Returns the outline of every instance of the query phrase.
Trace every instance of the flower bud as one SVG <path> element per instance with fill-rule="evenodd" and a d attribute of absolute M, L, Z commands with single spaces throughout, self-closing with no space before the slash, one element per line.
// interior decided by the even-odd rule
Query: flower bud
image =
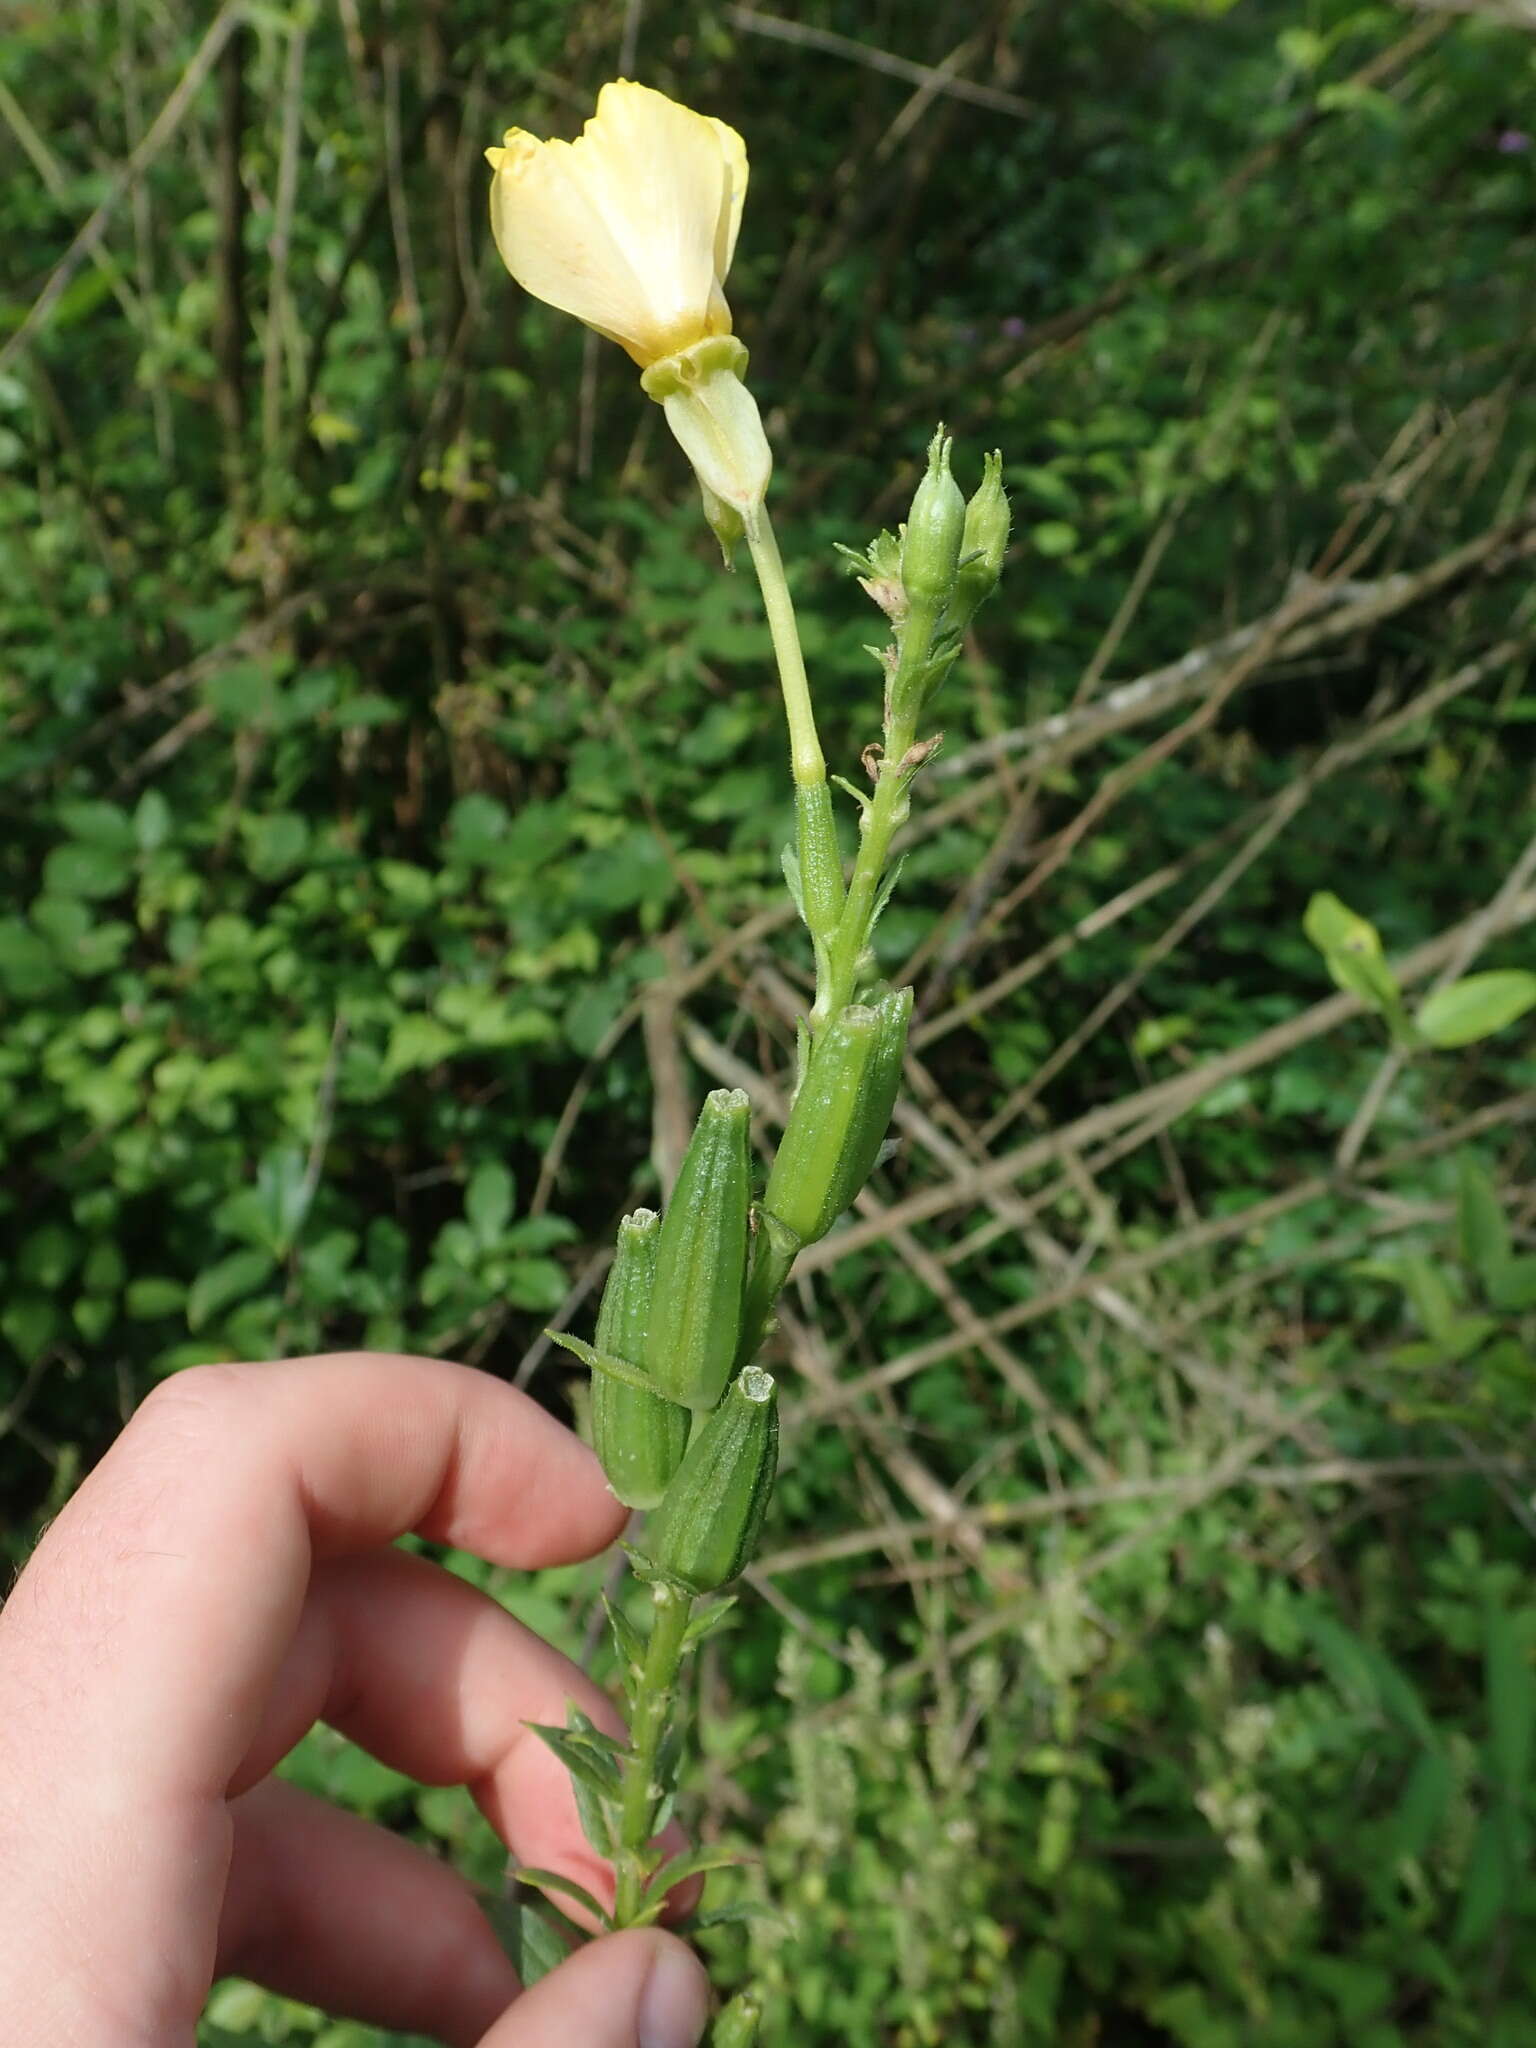
<path fill-rule="evenodd" d="M 818 1036 L 778 1147 L 763 1198 L 763 1207 L 805 1245 L 824 1236 L 845 1205 L 838 1196 L 846 1177 L 841 1163 L 856 1133 L 865 1073 L 880 1038 L 880 1021 L 873 1008 L 851 1004 L 838 1013 Z"/>
<path fill-rule="evenodd" d="M 754 1994 L 745 1991 L 733 1998 L 716 2019 L 711 2034 L 711 2048 L 753 2048 L 758 2039 L 762 2008 Z"/>
<path fill-rule="evenodd" d="M 961 550 L 966 504 L 949 467 L 951 441 L 940 428 L 929 445 L 927 469 L 913 498 L 905 529 L 901 558 L 901 579 L 909 605 L 936 615 L 950 600 Z"/>
<path fill-rule="evenodd" d="M 592 1376 L 592 1441 L 613 1493 L 627 1506 L 646 1509 L 658 1504 L 681 1461 L 686 1445 L 689 1415 L 683 1407 L 598 1372 Z M 651 1210 L 641 1208 L 621 1220 L 614 1261 L 604 1290 L 595 1332 L 595 1350 L 637 1366 L 644 1357 L 654 1281 L 660 1218 Z"/>
<path fill-rule="evenodd" d="M 768 1372 L 750 1365 L 734 1381 L 720 1406 L 699 1425 L 680 1467 L 644 1534 L 646 1558 L 662 1574 L 701 1596 L 730 1583 L 752 1562 L 777 1467 L 778 1429 L 775 1382 Z"/>
<path fill-rule="evenodd" d="M 672 1400 L 694 1410 L 713 1410 L 725 1388 L 740 1334 L 751 1196 L 748 1097 L 740 1090 L 715 1090 L 706 1098 L 660 1227 L 643 1366 Z"/>
<path fill-rule="evenodd" d="M 886 1137 L 900 1085 L 913 999 L 912 987 L 888 992 L 872 1008 L 879 1025 L 873 1051 L 863 1070 L 857 1107 L 832 1185 L 829 1200 L 834 1218 L 852 1205 L 874 1169 Z"/>
<path fill-rule="evenodd" d="M 1008 500 L 1002 485 L 1002 458 L 999 450 L 985 456 L 983 482 L 966 506 L 960 564 L 956 580 L 954 610 L 967 620 L 998 584 L 1011 526 Z"/>

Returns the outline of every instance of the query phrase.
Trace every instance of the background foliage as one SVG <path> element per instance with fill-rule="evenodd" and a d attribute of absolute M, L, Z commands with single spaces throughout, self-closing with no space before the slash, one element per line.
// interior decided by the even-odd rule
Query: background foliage
<path fill-rule="evenodd" d="M 1409 983 L 1531 960 L 1533 411 L 1533 41 L 1501 12 L 1292 0 L 1010 0 L 751 9 L 377 0 L 42 8 L 20 0 L 0 43 L 0 1487 L 12 1560 L 152 1383 L 196 1361 L 369 1343 L 469 1357 L 565 1407 L 568 1374 L 539 1331 L 583 1312 L 620 1208 L 657 1194 L 699 1091 L 748 1069 L 770 1124 L 806 970 L 776 875 L 789 815 L 766 640 L 747 585 L 722 576 L 677 457 L 619 357 L 511 291 L 488 246 L 480 149 L 510 120 L 571 134 L 604 76 L 631 70 L 746 131 L 754 184 L 731 294 L 781 464 L 776 496 L 830 747 L 850 774 L 873 725 L 870 619 L 831 550 L 895 518 L 940 413 L 971 477 L 999 442 L 1017 510 L 1014 560 L 944 708 L 948 739 L 881 942 L 890 972 L 923 977 L 903 1146 L 861 1217 L 819 1249 L 786 1326 L 786 1468 L 755 1596 L 705 1660 L 707 1767 L 694 1825 L 761 1849 L 739 1887 L 780 1901 L 787 1927 L 711 1938 L 722 1981 L 752 1965 L 777 1989 L 769 2041 L 1392 2048 L 1529 2041 L 1536 1982 L 1530 1128 L 1536 1084 L 1528 1019 L 1467 1050 L 1405 1060 L 1326 974 L 1300 923 L 1321 888 L 1373 919 Z M 320 1731 L 288 1768 L 496 1880 L 497 1849 L 459 1795 L 417 1789 Z M 378 2038 L 233 1983 L 215 1994 L 206 2038 L 363 2045 Z M 574 1654 L 590 1654 L 599 1568 L 491 1586 Z"/>

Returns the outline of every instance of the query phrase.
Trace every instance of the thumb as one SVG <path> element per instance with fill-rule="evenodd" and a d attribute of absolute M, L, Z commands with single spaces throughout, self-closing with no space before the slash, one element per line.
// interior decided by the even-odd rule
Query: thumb
<path fill-rule="evenodd" d="M 674 1936 L 658 1930 L 632 1930 L 591 1941 L 520 1997 L 482 2039 L 480 2048 L 569 2048 L 577 2041 L 585 2048 L 697 2048 L 709 2020 L 710 1988 L 703 1967 L 690 1949 Z"/>

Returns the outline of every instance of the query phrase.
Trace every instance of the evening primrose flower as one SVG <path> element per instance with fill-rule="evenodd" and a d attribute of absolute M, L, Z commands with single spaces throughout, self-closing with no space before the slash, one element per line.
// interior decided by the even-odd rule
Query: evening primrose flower
<path fill-rule="evenodd" d="M 491 216 L 496 245 L 510 273 L 526 291 L 619 343 L 642 369 L 642 386 L 663 408 L 701 483 L 707 517 L 726 549 L 755 523 L 771 473 L 771 458 L 755 401 L 741 380 L 748 354 L 735 336 L 723 287 L 733 257 L 748 180 L 746 149 L 737 131 L 636 82 L 621 80 L 603 85 L 595 112 L 576 141 L 541 140 L 518 128 L 508 129 L 502 146 L 485 152 L 492 167 Z"/>
<path fill-rule="evenodd" d="M 491 222 L 498 249 L 513 279 L 534 296 L 573 315 L 623 346 L 642 369 L 711 336 L 731 333 L 731 315 L 722 290 L 735 247 L 749 175 L 741 135 L 720 120 L 693 112 L 647 86 L 622 79 L 602 86 L 595 114 L 576 141 L 540 140 L 517 127 L 507 130 L 503 145 L 485 152 L 492 167 Z"/>

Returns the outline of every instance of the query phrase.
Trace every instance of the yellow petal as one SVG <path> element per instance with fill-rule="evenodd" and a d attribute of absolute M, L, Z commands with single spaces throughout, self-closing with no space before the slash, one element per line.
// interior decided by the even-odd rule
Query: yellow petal
<path fill-rule="evenodd" d="M 520 135 L 505 147 L 491 186 L 491 220 L 498 249 L 511 275 L 532 295 L 612 335 L 631 350 L 647 324 L 645 289 L 572 163 L 573 146 Z"/>
<path fill-rule="evenodd" d="M 519 130 L 509 130 L 502 150 L 486 152 L 493 165 L 492 218 L 497 245 L 513 277 L 528 291 L 617 339 L 642 366 L 711 334 L 730 331 L 730 314 L 720 287 L 733 251 L 746 185 L 746 149 L 734 131 L 630 80 L 603 86 L 595 113 L 575 143 L 541 142 Z"/>
<path fill-rule="evenodd" d="M 745 143 L 739 133 L 727 124 L 713 117 L 708 117 L 717 137 L 729 174 L 729 184 L 716 229 L 715 254 L 716 277 L 722 284 L 729 272 L 744 207 L 749 175 Z"/>

